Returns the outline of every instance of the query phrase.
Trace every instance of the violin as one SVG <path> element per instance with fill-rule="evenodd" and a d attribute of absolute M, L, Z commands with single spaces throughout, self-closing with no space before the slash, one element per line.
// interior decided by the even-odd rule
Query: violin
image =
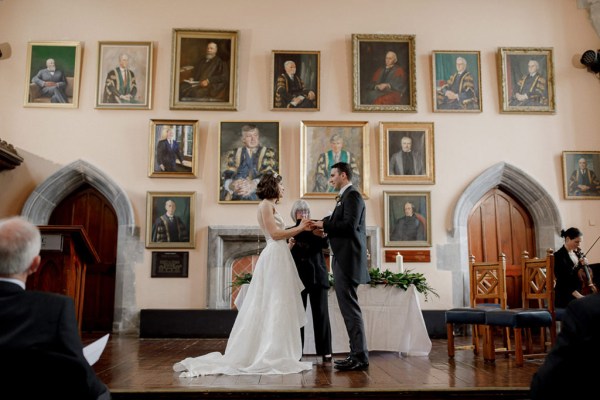
<path fill-rule="evenodd" d="M 593 275 L 592 271 L 589 266 L 587 259 L 580 248 L 573 250 L 579 260 L 578 269 L 577 273 L 580 280 L 582 284 L 582 289 L 581 291 L 584 296 L 594 293 L 598 293 L 598 290 L 596 286 L 593 281 Z"/>

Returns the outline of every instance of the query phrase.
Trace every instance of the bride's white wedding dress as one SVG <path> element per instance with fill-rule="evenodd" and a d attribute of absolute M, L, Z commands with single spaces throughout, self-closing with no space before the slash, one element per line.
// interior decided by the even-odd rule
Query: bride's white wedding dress
<path fill-rule="evenodd" d="M 216 352 L 193 358 L 187 358 L 175 364 L 172 368 L 177 372 L 181 372 L 180 377 L 191 377 L 215 374 L 237 375 L 254 374 L 290 374 L 312 369 L 312 362 L 300 362 L 302 351 L 300 329 L 306 322 L 306 315 L 302 302 L 300 293 L 304 287 L 299 277 L 292 257 L 285 240 L 273 240 L 268 234 L 259 211 L 258 222 L 267 240 L 267 244 L 257 261 L 251 282 L 242 306 L 239 311 L 230 335 L 224 354 Z M 274 208 L 276 224 L 281 229 L 285 229 L 284 221 Z"/>

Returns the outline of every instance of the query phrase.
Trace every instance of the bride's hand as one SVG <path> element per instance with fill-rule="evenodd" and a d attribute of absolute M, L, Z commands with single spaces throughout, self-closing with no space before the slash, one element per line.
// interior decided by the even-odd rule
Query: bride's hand
<path fill-rule="evenodd" d="M 313 224 L 311 220 L 309 219 L 302 219 L 300 222 L 299 226 L 301 227 L 303 231 L 310 231 L 313 229 L 312 224 Z"/>

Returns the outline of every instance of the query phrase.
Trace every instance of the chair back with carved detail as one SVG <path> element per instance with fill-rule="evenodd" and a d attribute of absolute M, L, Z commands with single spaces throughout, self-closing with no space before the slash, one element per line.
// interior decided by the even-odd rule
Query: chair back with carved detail
<path fill-rule="evenodd" d="M 544 357 L 548 349 L 548 344 L 554 345 L 556 337 L 556 321 L 554 309 L 554 258 L 552 249 L 548 249 L 544 259 L 534 258 L 530 259 L 527 252 L 523 252 L 521 259 L 522 275 L 522 307 L 517 309 L 493 310 L 486 313 L 485 332 L 484 359 L 491 362 L 495 361 L 494 332 L 495 327 L 509 328 L 514 337 L 514 349 L 509 345 L 505 354 L 514 353 L 516 365 L 520 366 L 524 365 L 524 358 Z M 534 353 L 532 329 L 539 329 L 540 346 L 541 352 Z M 550 343 L 546 343 L 546 329 L 550 330 Z M 511 339 L 509 334 L 506 339 Z M 525 344 L 525 351 L 522 349 Z"/>
<path fill-rule="evenodd" d="M 552 249 L 546 249 L 546 258 L 529 258 L 528 253 L 524 251 L 521 258 L 522 270 L 522 309 L 546 309 L 551 313 L 553 322 L 550 328 L 550 340 L 551 344 L 555 344 L 556 334 L 556 315 L 554 303 L 554 257 Z M 544 332 L 542 332 L 542 340 L 543 336 Z"/>
<path fill-rule="evenodd" d="M 473 255 L 469 257 L 469 271 L 470 307 L 457 307 L 446 310 L 445 317 L 447 329 L 448 347 L 448 356 L 453 358 L 457 349 L 454 343 L 454 332 L 456 324 L 472 327 L 472 345 L 465 348 L 473 348 L 474 354 L 478 355 L 480 347 L 479 341 L 480 331 L 479 326 L 485 323 L 485 315 L 486 309 L 493 308 L 504 309 L 506 306 L 506 255 L 500 254 L 497 262 L 476 262 Z M 466 347 L 460 347 L 461 350 Z"/>
<path fill-rule="evenodd" d="M 506 256 L 501 253 L 496 262 L 476 262 L 473 255 L 470 256 L 470 291 L 471 307 L 475 307 L 487 304 L 497 304 L 501 308 L 506 308 L 507 297 L 506 290 Z"/>

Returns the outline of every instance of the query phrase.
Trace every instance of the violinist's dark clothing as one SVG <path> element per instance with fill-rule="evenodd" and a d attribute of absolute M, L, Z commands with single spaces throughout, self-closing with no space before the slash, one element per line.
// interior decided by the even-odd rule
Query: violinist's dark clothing
<path fill-rule="evenodd" d="M 560 332 L 557 337 L 557 343 L 550 351 L 545 360 L 533 377 L 531 384 L 531 399 L 574 398 L 577 385 L 591 385 L 590 389 L 594 387 L 600 373 L 600 323 L 600 294 L 593 294 L 570 302 L 563 318 Z"/>
<path fill-rule="evenodd" d="M 576 290 L 581 292 L 582 287 L 582 283 L 578 276 L 577 264 L 573 262 L 566 248 L 564 246 L 554 253 L 554 273 L 556 278 L 555 293 L 555 308 L 565 308 L 575 297 L 571 294 Z"/>

